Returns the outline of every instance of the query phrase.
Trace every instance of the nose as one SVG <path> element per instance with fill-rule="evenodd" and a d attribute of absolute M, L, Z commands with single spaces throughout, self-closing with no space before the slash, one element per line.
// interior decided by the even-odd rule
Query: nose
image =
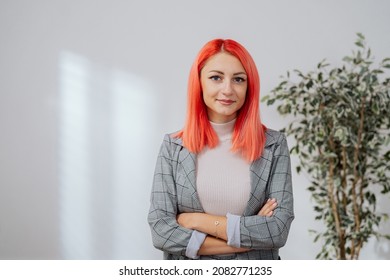
<path fill-rule="evenodd" d="M 231 81 L 229 80 L 225 80 L 224 84 L 223 82 L 223 86 L 222 93 L 225 95 L 229 95 L 233 93 L 233 86 Z"/>

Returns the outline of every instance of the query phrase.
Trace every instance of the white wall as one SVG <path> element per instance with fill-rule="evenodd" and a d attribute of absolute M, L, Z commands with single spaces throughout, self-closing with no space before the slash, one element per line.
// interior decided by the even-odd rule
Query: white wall
<path fill-rule="evenodd" d="M 160 259 L 162 254 L 152 247 L 146 219 L 155 160 L 164 133 L 180 129 L 185 118 L 186 85 L 189 68 L 197 52 L 206 41 L 216 37 L 236 39 L 248 48 L 258 65 L 261 76 L 263 96 L 279 83 L 279 76 L 294 68 L 311 70 L 323 57 L 336 64 L 353 49 L 356 31 L 364 33 L 377 59 L 390 55 L 389 17 L 390 1 L 320 0 L 276 1 L 254 0 L 241 1 L 223 0 L 200 0 L 192 1 L 170 0 L 96 1 L 88 0 L 48 1 L 1 1 L 0 8 L 0 259 Z M 293 174 L 296 216 L 288 242 L 281 252 L 283 259 L 314 259 L 321 244 L 314 244 L 307 230 L 322 227 L 315 222 L 307 186 L 307 178 Z M 363 251 L 361 257 L 365 259 L 390 259 L 389 242 L 372 240 Z M 262 118 L 268 126 L 278 129 L 290 121 L 280 117 L 274 107 L 262 106 Z M 390 212 L 388 197 L 379 199 L 379 210 Z M 380 230 L 390 233 L 389 222 Z"/>

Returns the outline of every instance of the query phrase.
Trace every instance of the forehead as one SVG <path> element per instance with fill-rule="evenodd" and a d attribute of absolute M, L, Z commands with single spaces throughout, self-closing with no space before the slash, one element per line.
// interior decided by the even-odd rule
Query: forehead
<path fill-rule="evenodd" d="M 243 72 L 245 72 L 244 68 L 239 59 L 236 57 L 228 53 L 224 52 L 220 52 L 210 57 L 206 62 L 202 70 L 204 69 L 209 71 L 216 70 L 220 70 L 236 72 L 238 71 Z"/>

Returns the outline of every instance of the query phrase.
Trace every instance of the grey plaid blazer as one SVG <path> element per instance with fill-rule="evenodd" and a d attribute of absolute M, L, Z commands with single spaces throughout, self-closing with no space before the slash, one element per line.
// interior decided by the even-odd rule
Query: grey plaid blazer
<path fill-rule="evenodd" d="M 243 215 L 240 220 L 241 246 L 253 249 L 245 253 L 226 255 L 203 256 L 199 259 L 279 259 L 279 248 L 285 245 L 288 235 L 291 223 L 294 218 L 290 157 L 286 139 L 283 133 L 268 129 L 266 133 L 266 143 L 262 156 L 250 165 L 251 194 Z M 196 155 L 190 152 L 183 146 L 181 138 L 174 138 L 169 135 L 165 135 L 158 157 L 154 175 L 151 197 L 151 202 L 148 219 L 152 235 L 153 245 L 164 252 L 164 259 L 188 259 L 185 255 L 187 245 L 193 231 L 179 226 L 175 218 L 178 214 L 184 212 L 204 212 L 197 193 L 196 182 Z M 264 217 L 256 215 L 269 197 L 276 198 L 278 205 L 271 217 Z"/>

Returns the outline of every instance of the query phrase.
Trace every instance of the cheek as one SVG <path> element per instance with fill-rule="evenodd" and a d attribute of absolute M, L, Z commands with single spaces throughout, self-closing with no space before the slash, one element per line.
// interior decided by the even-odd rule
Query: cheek
<path fill-rule="evenodd" d="M 203 101 L 207 108 L 208 107 L 212 107 L 214 103 L 214 98 L 211 96 L 207 95 L 203 95 Z"/>
<path fill-rule="evenodd" d="M 212 86 L 208 85 L 206 84 L 208 83 L 206 83 L 202 85 L 202 90 L 203 100 L 212 98 L 215 94 L 215 90 Z"/>
<path fill-rule="evenodd" d="M 246 88 L 244 89 L 239 93 L 239 97 L 242 102 L 245 102 L 247 94 L 247 90 Z"/>
<path fill-rule="evenodd" d="M 206 105 L 208 104 L 210 99 L 211 99 L 209 92 L 207 89 L 208 88 L 203 88 L 202 90 L 202 94 L 201 92 L 203 101 Z"/>
<path fill-rule="evenodd" d="M 240 94 L 239 97 L 239 109 L 241 109 L 245 103 L 247 95 L 247 94 L 248 93 L 244 92 Z"/>

